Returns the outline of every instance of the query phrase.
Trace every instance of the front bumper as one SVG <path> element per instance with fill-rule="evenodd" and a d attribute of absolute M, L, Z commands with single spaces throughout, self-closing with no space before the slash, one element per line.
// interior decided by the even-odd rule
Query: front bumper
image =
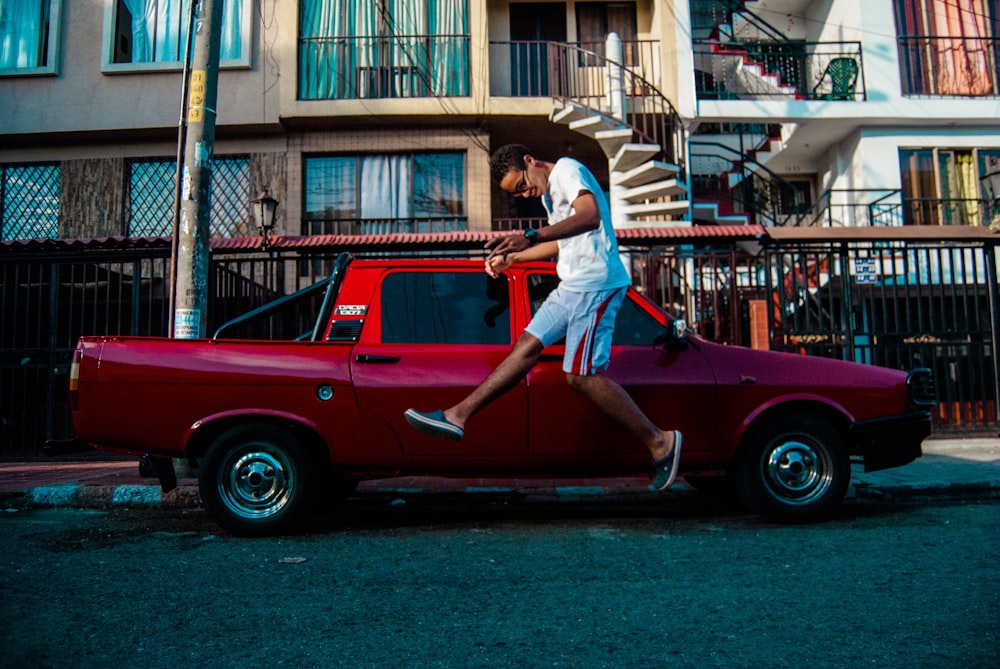
<path fill-rule="evenodd" d="M 855 422 L 849 428 L 849 436 L 854 445 L 854 452 L 862 455 L 865 472 L 871 472 L 907 464 L 922 456 L 921 442 L 931 433 L 931 419 L 929 411 L 915 411 L 909 413 Z"/>

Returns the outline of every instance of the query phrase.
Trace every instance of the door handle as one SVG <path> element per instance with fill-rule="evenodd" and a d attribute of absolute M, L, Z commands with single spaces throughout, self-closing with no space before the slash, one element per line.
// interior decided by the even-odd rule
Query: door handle
<path fill-rule="evenodd" d="M 388 356 L 364 354 L 357 354 L 355 360 L 359 363 L 370 363 L 377 364 L 398 363 L 401 359 L 397 356 Z"/>

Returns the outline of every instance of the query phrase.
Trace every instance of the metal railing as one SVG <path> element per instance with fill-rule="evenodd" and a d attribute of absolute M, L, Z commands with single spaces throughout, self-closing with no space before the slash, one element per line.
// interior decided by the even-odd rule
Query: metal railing
<path fill-rule="evenodd" d="M 977 97 L 991 97 L 1000 95 L 1000 37 L 950 37 L 898 36 L 897 41 L 903 95 L 923 95 Z"/>
<path fill-rule="evenodd" d="M 748 223 L 768 226 L 797 226 L 802 224 L 806 210 L 798 204 L 799 189 L 755 159 L 748 153 L 716 141 L 692 140 L 690 144 L 692 164 L 699 164 L 699 174 L 692 174 L 692 199 L 694 203 L 713 202 L 719 205 L 720 212 L 746 215 Z"/>
<path fill-rule="evenodd" d="M 861 42 L 721 42 L 717 40 L 695 40 L 693 45 L 697 98 L 702 99 L 731 100 L 752 99 L 866 100 Z"/>
<path fill-rule="evenodd" d="M 636 142 L 660 145 L 661 151 L 656 159 L 678 166 L 680 179 L 686 179 L 685 141 L 686 135 L 680 116 L 651 80 L 646 78 L 644 66 L 630 66 L 610 60 L 577 44 L 550 42 L 490 42 L 491 96 L 551 97 L 586 108 L 593 114 L 611 117 L 607 70 L 613 69 L 616 77 L 620 75 L 626 102 L 620 121 L 633 129 Z"/>
<path fill-rule="evenodd" d="M 998 425 L 998 334 L 995 328 L 998 305 L 997 245 L 923 245 L 919 243 L 855 243 L 774 246 L 766 250 L 769 299 L 771 349 L 840 359 L 900 369 L 932 368 L 938 391 L 938 405 L 933 417 L 935 433 L 995 430 Z"/>
<path fill-rule="evenodd" d="M 438 233 L 463 231 L 468 229 L 468 220 L 466 216 L 454 216 L 383 218 L 313 218 L 302 221 L 302 235 L 334 234 L 339 235 L 370 235 L 408 233 Z"/>
<path fill-rule="evenodd" d="M 393 35 L 361 37 L 299 37 L 299 67 L 298 100 L 309 100 L 434 97 L 443 96 L 468 96 L 470 89 L 470 74 L 469 57 L 470 37 L 466 35 Z"/>
<path fill-rule="evenodd" d="M 491 229 L 494 231 L 519 231 L 531 228 L 537 229 L 547 224 L 547 219 L 543 218 L 493 218 Z"/>
<path fill-rule="evenodd" d="M 744 0 L 692 0 L 690 9 L 691 13 L 691 34 L 694 39 L 707 38 L 714 36 L 722 38 L 734 39 L 735 35 L 737 19 L 744 24 L 740 33 L 749 31 L 766 38 L 781 41 L 787 40 L 786 35 L 779 29 L 747 10 Z"/>
<path fill-rule="evenodd" d="M 987 199 L 904 198 L 900 189 L 831 189 L 824 192 L 800 220 L 798 225 L 840 227 L 860 226 L 947 225 L 974 226 L 990 226 L 994 203 Z"/>

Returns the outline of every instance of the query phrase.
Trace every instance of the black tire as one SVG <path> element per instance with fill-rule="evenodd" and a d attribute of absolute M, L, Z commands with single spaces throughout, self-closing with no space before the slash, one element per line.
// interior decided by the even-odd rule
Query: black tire
<path fill-rule="evenodd" d="M 738 458 L 735 473 L 736 490 L 742 501 L 755 511 L 771 519 L 786 522 L 803 522 L 821 519 L 829 514 L 843 499 L 850 481 L 850 462 L 842 436 L 828 421 L 819 416 L 808 414 L 796 414 L 776 419 L 750 435 Z"/>
<path fill-rule="evenodd" d="M 275 534 L 289 529 L 304 516 L 316 488 L 318 467 L 301 441 L 288 431 L 273 425 L 259 423 L 238 426 L 226 431 L 213 442 L 200 466 L 199 487 L 202 501 L 210 517 L 226 529 L 238 535 L 257 536 Z"/>

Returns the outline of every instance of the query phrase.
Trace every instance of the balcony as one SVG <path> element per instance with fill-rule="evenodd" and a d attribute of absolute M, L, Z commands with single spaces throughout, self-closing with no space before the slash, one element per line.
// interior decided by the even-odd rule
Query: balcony
<path fill-rule="evenodd" d="M 682 121 L 674 108 L 659 90 L 659 44 L 651 41 L 622 42 L 623 64 L 606 59 L 603 44 L 515 41 L 490 43 L 490 95 L 504 97 L 549 97 L 558 100 L 567 119 L 578 112 L 589 117 L 580 123 L 592 122 L 594 128 L 602 129 L 601 123 L 611 121 L 609 106 L 612 97 L 608 89 L 609 72 L 614 71 L 614 79 L 620 82 L 625 105 L 620 120 L 633 132 L 623 141 L 658 146 L 659 150 L 649 158 L 674 165 L 681 180 L 686 173 L 685 150 L 686 139 Z"/>
<path fill-rule="evenodd" d="M 861 42 L 743 42 L 700 39 L 693 43 L 697 95 L 699 99 L 714 100 L 833 100 L 860 101 L 866 99 Z"/>
<path fill-rule="evenodd" d="M 383 37 L 312 37 L 299 39 L 299 73 L 298 100 L 320 100 L 410 98 L 451 96 L 468 96 L 470 90 L 469 35 L 394 35 Z"/>
<path fill-rule="evenodd" d="M 1000 96 L 1000 38 L 902 36 L 898 40 L 900 71 L 903 95 L 986 97 Z"/>
<path fill-rule="evenodd" d="M 571 81 L 576 89 L 586 87 L 593 97 L 606 96 L 604 87 L 606 63 L 603 42 L 566 44 L 534 41 L 515 41 L 511 42 L 491 42 L 489 46 L 490 64 L 490 95 L 505 97 L 546 97 L 564 92 Z M 658 88 L 660 79 L 660 42 L 651 40 L 621 41 L 625 69 L 646 84 L 635 84 L 634 88 L 640 89 L 644 86 Z M 632 90 L 629 94 L 642 91 Z"/>

